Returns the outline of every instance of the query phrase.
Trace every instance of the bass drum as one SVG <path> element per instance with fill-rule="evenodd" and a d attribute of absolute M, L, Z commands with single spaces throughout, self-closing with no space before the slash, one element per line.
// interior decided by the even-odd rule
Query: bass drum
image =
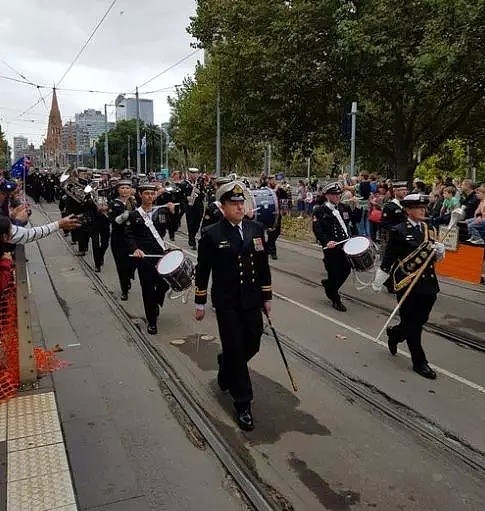
<path fill-rule="evenodd" d="M 253 200 L 253 204 L 254 220 L 261 223 L 266 229 L 276 228 L 280 212 L 279 211 L 279 206 L 277 197 L 274 191 L 268 187 L 264 187 L 259 189 L 250 190 Z"/>

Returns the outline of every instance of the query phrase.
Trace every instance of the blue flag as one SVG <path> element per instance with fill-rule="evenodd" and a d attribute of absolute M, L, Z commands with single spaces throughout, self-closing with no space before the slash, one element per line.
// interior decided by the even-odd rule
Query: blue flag
<path fill-rule="evenodd" d="M 32 165 L 31 158 L 28 156 L 24 156 L 20 158 L 14 164 L 11 168 L 11 177 L 15 179 L 22 179 L 27 176 L 31 165 Z"/>

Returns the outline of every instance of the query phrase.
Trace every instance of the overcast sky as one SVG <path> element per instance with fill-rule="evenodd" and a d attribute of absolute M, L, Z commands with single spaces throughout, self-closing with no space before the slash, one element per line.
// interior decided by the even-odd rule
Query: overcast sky
<path fill-rule="evenodd" d="M 70 92 L 59 90 L 57 94 L 63 123 L 74 118 L 74 114 L 88 108 L 103 110 L 105 103 L 113 103 L 118 93 L 128 92 L 193 51 L 190 45 L 192 40 L 186 30 L 190 17 L 195 12 L 195 0 L 117 0 L 113 8 L 59 88 L 92 89 L 115 92 L 111 94 Z M 113 0 L 2 0 L 0 19 L 0 75 L 21 79 L 2 60 L 35 84 L 51 86 L 59 81 L 79 50 Z M 47 109 L 43 102 L 19 119 L 19 115 L 40 99 L 38 91 L 35 87 L 0 79 L 0 123 L 11 145 L 15 135 L 24 135 L 38 147 L 45 136 L 51 100 L 49 89 L 40 89 L 46 97 Z M 142 93 L 180 84 L 185 76 L 192 74 L 197 60 L 202 60 L 202 51 L 140 89 L 140 96 L 154 99 L 155 123 L 168 121 L 169 113 L 166 97 L 172 91 L 146 95 Z M 108 107 L 108 120 L 114 120 L 114 107 Z"/>

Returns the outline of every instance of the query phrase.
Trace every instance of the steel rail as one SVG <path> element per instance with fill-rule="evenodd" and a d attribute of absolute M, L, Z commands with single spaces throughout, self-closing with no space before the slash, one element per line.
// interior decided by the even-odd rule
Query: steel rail
<path fill-rule="evenodd" d="M 104 300 L 128 336 L 132 340 L 155 377 L 164 384 L 182 409 L 196 427 L 209 446 L 236 483 L 251 505 L 258 511 L 274 511 L 278 509 L 277 503 L 272 499 L 264 484 L 256 477 L 242 460 L 230 447 L 222 435 L 212 423 L 203 409 L 191 395 L 188 389 L 183 383 L 169 363 L 156 349 L 145 335 L 138 329 L 133 320 L 126 312 L 121 304 L 117 301 L 98 275 L 83 258 L 78 258 L 80 266 L 95 288 Z M 66 241 L 59 231 L 58 236 L 65 244 L 70 253 L 74 255 L 74 250 Z M 39 210 L 49 219 L 49 214 L 41 209 Z"/>

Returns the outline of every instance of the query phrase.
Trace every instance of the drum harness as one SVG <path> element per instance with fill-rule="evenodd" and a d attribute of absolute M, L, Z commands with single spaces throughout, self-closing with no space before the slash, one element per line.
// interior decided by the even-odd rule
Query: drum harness
<path fill-rule="evenodd" d="M 166 252 L 169 250 L 166 245 L 162 238 L 158 232 L 149 216 L 144 209 L 140 205 L 136 210 L 140 215 L 144 221 L 146 226 L 154 237 L 157 242 L 164 252 Z M 175 294 L 171 288 L 169 289 L 168 294 L 169 299 L 174 300 L 181 298 L 183 304 L 187 303 L 187 298 L 193 286 L 193 283 L 189 288 L 179 293 Z M 156 255 L 157 256 L 148 255 L 148 257 L 164 257 Z"/>

